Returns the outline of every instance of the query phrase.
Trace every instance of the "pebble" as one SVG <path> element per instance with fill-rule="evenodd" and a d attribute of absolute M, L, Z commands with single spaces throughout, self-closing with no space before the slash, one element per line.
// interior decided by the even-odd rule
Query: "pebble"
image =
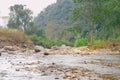
<path fill-rule="evenodd" d="M 21 71 L 18 69 L 16 69 L 16 71 Z"/>
<path fill-rule="evenodd" d="M 45 52 L 44 55 L 49 55 L 49 53 Z"/>
<path fill-rule="evenodd" d="M 55 79 L 59 79 L 57 76 Z"/>

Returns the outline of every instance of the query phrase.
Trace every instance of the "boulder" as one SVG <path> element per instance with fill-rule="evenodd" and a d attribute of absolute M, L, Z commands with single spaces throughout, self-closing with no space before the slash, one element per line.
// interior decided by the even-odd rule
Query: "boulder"
<path fill-rule="evenodd" d="M 3 49 L 7 51 L 16 51 L 20 49 L 19 47 L 15 46 L 5 46 Z"/>
<path fill-rule="evenodd" d="M 45 49 L 41 46 L 35 46 L 34 52 L 35 50 L 35 52 L 39 52 Z"/>
<path fill-rule="evenodd" d="M 57 46 L 52 46 L 51 49 L 54 50 L 59 50 L 59 47 Z"/>
<path fill-rule="evenodd" d="M 38 49 L 35 49 L 35 52 L 40 52 L 42 50 Z"/>
<path fill-rule="evenodd" d="M 28 48 L 33 49 L 34 47 L 34 45 L 32 41 L 28 40 L 26 41 L 22 44 L 23 49 L 24 48 Z"/>
<path fill-rule="evenodd" d="M 23 48 L 27 48 L 27 44 L 24 43 L 22 46 Z"/>
<path fill-rule="evenodd" d="M 8 54 L 10 54 L 14 55 L 18 52 L 12 51 L 8 51 Z"/>
<path fill-rule="evenodd" d="M 63 48 L 67 47 L 67 46 L 63 44 L 63 45 L 60 46 Z"/>
<path fill-rule="evenodd" d="M 27 56 L 29 56 L 33 54 L 34 52 L 34 50 L 27 50 L 23 53 Z"/>
<path fill-rule="evenodd" d="M 89 51 L 89 50 L 88 46 L 84 46 L 76 48 L 77 49 L 81 51 Z"/>

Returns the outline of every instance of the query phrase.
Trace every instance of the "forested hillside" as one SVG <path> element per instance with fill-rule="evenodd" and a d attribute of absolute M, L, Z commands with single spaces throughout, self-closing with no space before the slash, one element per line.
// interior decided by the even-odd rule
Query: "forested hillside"
<path fill-rule="evenodd" d="M 60 34 L 64 32 L 62 31 L 68 27 L 70 27 L 74 22 L 75 24 L 75 21 L 71 19 L 72 14 L 71 12 L 74 6 L 74 4 L 72 0 L 57 0 L 57 3 L 51 5 L 47 7 L 44 11 L 39 14 L 38 15 L 35 19 L 34 21 L 35 25 L 36 26 L 40 28 L 45 30 L 45 33 L 47 37 L 57 39 L 60 37 L 61 39 L 62 34 Z"/>
<path fill-rule="evenodd" d="M 120 10 L 119 12 L 120 6 L 119 8 L 120 5 L 118 0 L 114 1 L 113 0 L 109 1 L 105 1 L 103 0 L 101 1 L 97 0 L 93 1 L 85 0 L 87 1 L 81 0 L 57 0 L 57 2 L 56 3 L 49 6 L 34 19 L 34 22 L 36 27 L 44 30 L 45 32 L 46 37 L 50 39 L 63 40 L 70 42 L 73 42 L 77 40 L 78 39 L 88 39 L 86 40 L 90 43 L 94 41 L 92 40 L 119 40 L 120 38 L 120 14 Z"/>
<path fill-rule="evenodd" d="M 45 27 L 47 24 L 48 23 L 52 21 L 56 21 L 60 23 L 60 22 L 64 24 L 63 25 L 68 23 L 69 25 L 70 23 L 70 19 L 69 19 L 71 15 L 70 11 L 73 7 L 73 1 L 71 0 L 57 0 L 57 3 L 50 5 L 43 11 L 39 14 L 38 15 L 35 19 L 34 21 L 36 26 L 41 28 L 45 28 Z"/>

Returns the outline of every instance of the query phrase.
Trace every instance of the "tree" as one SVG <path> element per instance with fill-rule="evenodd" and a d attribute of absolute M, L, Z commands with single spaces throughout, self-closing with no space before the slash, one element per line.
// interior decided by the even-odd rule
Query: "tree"
<path fill-rule="evenodd" d="M 10 17 L 10 18 L 8 22 L 8 27 L 11 28 L 22 29 L 23 31 L 27 31 L 26 30 L 30 22 L 32 22 L 32 11 L 25 7 L 27 6 L 23 5 L 20 5 L 16 4 L 16 5 L 10 7 L 10 15 L 9 13 Z"/>
<path fill-rule="evenodd" d="M 93 35 L 94 31 L 93 33 L 94 29 L 94 25 L 96 18 L 95 20 L 95 16 L 97 12 L 97 6 L 99 5 L 95 4 L 99 1 L 97 0 L 74 0 L 74 3 L 78 4 L 76 5 L 78 6 L 74 8 L 73 13 L 73 15 L 74 13 L 73 18 L 76 19 L 82 16 L 83 17 L 87 20 L 87 24 L 89 24 L 87 26 L 89 30 L 89 38 L 88 38 L 90 43 L 92 44 L 93 42 Z"/>
<path fill-rule="evenodd" d="M 99 26 L 102 28 L 101 33 L 98 34 L 105 38 L 106 39 L 113 38 L 116 34 L 120 34 L 118 33 L 120 30 L 119 26 L 120 24 L 120 16 L 117 14 L 120 14 L 120 1 L 118 0 L 73 0 L 75 4 L 76 4 L 78 5 L 74 8 L 73 13 L 74 14 L 73 17 L 75 19 L 77 19 L 82 16 L 85 18 L 86 18 L 88 25 L 90 36 L 89 34 L 90 38 L 89 37 L 91 43 L 93 39 L 93 34 L 95 30 L 95 25 L 101 24 Z M 103 35 L 100 34 L 102 33 Z M 117 33 L 116 31 L 117 29 Z"/>

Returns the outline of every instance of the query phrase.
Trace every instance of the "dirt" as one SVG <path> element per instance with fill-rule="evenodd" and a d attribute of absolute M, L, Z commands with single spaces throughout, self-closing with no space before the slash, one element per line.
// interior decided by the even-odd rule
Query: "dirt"
<path fill-rule="evenodd" d="M 9 54 L 6 52 L 2 52 L 1 56 L 0 57 L 0 80 L 120 80 L 120 55 L 118 54 L 92 54 L 88 55 L 74 54 L 54 54 L 46 55 L 39 53 L 37 53 L 30 55 L 29 56 L 24 53 L 19 52 L 16 54 Z"/>

